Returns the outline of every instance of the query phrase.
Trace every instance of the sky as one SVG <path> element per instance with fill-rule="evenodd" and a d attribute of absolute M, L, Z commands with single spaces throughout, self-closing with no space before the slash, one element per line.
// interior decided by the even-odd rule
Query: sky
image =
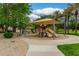
<path fill-rule="evenodd" d="M 32 12 L 29 16 L 31 20 L 32 21 L 37 19 L 41 17 L 41 16 L 54 15 L 55 11 L 60 11 L 58 12 L 63 13 L 64 9 L 68 7 L 68 4 L 66 3 L 33 3 L 31 4 Z"/>
<path fill-rule="evenodd" d="M 32 3 L 31 5 L 33 10 L 37 9 L 48 8 L 48 7 L 53 8 L 62 8 L 63 9 L 67 7 L 69 5 L 66 3 Z"/>

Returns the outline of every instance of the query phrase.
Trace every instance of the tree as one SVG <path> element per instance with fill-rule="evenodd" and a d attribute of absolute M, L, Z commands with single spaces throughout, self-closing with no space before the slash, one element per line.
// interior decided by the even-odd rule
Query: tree
<path fill-rule="evenodd" d="M 65 9 L 64 9 L 65 21 L 65 32 L 66 34 L 66 29 L 68 29 L 68 34 L 69 32 L 69 21 L 70 17 L 72 14 L 73 8 L 71 8 L 70 6 L 68 7 Z"/>
<path fill-rule="evenodd" d="M 73 4 L 69 4 L 70 7 L 74 9 L 72 10 L 75 10 L 74 14 L 75 16 L 75 23 L 76 21 L 75 26 L 75 34 L 77 34 L 77 20 L 78 10 L 76 9 L 79 9 L 79 3 L 75 3 Z"/>
<path fill-rule="evenodd" d="M 10 3 L 3 3 L 5 4 L 0 4 L 0 16 L 1 14 L 0 18 L 1 20 L 0 21 L 1 25 L 5 28 L 5 30 L 8 30 L 8 27 L 11 26 L 12 27 L 14 32 L 16 31 L 16 27 L 22 27 L 20 28 L 22 29 L 26 27 L 24 26 L 28 26 L 25 24 L 29 23 L 29 20 L 28 15 L 30 12 L 30 5 L 26 3 L 16 4 L 18 3 L 14 3 L 8 4 Z M 19 26 L 19 25 L 20 25 L 21 26 Z M 4 26 L 5 26 L 6 27 L 4 27 Z"/>
<path fill-rule="evenodd" d="M 55 11 L 53 15 L 50 17 L 57 21 L 61 21 L 61 17 L 63 17 L 63 14 L 59 11 Z M 59 25 L 60 24 L 53 24 L 54 30 L 56 33 L 56 26 L 58 27 L 61 27 L 56 25 Z M 57 28 L 57 30 L 58 30 L 58 29 Z"/>

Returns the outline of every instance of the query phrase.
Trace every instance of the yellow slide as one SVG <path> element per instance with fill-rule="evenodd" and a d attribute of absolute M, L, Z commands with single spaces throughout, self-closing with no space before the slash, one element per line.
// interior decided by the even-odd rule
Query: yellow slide
<path fill-rule="evenodd" d="M 45 30 L 47 30 L 46 33 L 47 31 L 47 36 L 50 37 L 56 37 L 56 35 L 52 29 L 48 28 Z"/>

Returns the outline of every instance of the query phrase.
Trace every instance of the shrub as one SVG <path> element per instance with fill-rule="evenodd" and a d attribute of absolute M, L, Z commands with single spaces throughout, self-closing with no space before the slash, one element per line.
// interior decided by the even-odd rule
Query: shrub
<path fill-rule="evenodd" d="M 13 36 L 13 32 L 9 31 L 7 31 L 4 33 L 4 37 L 7 38 L 12 38 Z"/>
<path fill-rule="evenodd" d="M 5 32 L 12 32 L 12 30 L 8 30 Z"/>

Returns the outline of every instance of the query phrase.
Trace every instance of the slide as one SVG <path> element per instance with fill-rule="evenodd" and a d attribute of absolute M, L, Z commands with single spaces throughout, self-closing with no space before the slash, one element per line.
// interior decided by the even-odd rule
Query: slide
<path fill-rule="evenodd" d="M 48 37 L 53 37 L 51 33 L 47 32 L 46 32 Z"/>
<path fill-rule="evenodd" d="M 57 36 L 52 29 L 48 28 L 47 29 L 47 36 L 50 37 L 56 37 Z"/>

